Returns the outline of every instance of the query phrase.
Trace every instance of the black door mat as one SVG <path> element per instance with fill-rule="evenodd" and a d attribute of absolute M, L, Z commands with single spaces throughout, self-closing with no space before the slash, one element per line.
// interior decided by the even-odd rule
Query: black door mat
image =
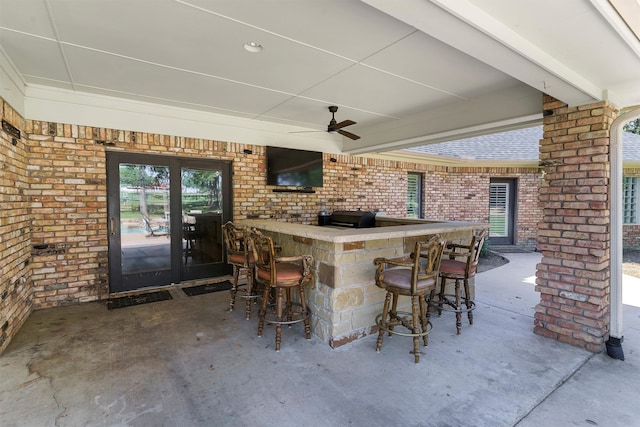
<path fill-rule="evenodd" d="M 166 291 L 158 291 L 141 294 L 110 298 L 107 302 L 107 307 L 109 310 L 126 307 L 144 304 L 154 302 L 173 299 L 170 292 L 165 290 Z"/>
<path fill-rule="evenodd" d="M 232 285 L 231 281 L 225 281 L 223 282 L 206 284 L 202 285 L 181 288 L 187 296 L 194 296 L 214 292 L 222 291 L 231 289 Z"/>

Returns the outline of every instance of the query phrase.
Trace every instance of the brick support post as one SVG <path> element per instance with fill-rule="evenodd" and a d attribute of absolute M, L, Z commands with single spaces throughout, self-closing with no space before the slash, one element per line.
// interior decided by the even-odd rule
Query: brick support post
<path fill-rule="evenodd" d="M 544 169 L 544 181 L 540 186 L 539 199 L 544 216 L 538 227 L 537 245 L 543 256 L 537 267 L 536 289 L 542 296 L 536 308 L 534 332 L 595 352 L 602 351 L 608 337 L 610 303 L 610 214 L 609 183 L 610 179 L 609 138 L 610 126 L 616 116 L 616 111 L 606 101 L 572 108 L 548 96 L 544 96 L 545 115 L 543 138 L 540 142 L 540 162 Z"/>

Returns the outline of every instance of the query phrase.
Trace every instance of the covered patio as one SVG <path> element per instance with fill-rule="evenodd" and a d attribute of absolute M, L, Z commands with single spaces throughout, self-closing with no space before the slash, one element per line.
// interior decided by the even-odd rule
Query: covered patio
<path fill-rule="evenodd" d="M 282 351 L 275 353 L 270 328 L 261 339 L 256 336 L 257 319 L 245 320 L 243 310 L 229 312 L 227 291 L 188 297 L 178 287 L 171 289 L 172 300 L 108 311 L 102 302 L 34 311 L 0 359 L 0 403 L 0 420 L 2 426 L 56 425 L 60 426 L 97 425 L 166 426 L 178 425 L 327 426 L 359 425 L 382 426 L 506 426 L 575 425 L 629 426 L 640 417 L 637 388 L 640 376 L 637 357 L 622 362 L 530 333 L 538 296 L 534 289 L 535 268 L 541 257 L 538 253 L 507 254 L 510 263 L 477 275 L 476 321 L 457 336 L 451 315 L 433 319 L 434 328 L 421 363 L 413 362 L 410 339 L 397 336 L 385 340 L 381 353 L 375 353 L 375 336 L 370 336 L 333 350 L 314 337 L 308 343 L 297 326 L 283 333 Z M 630 355 L 640 351 L 640 297 L 625 294 L 626 350 Z"/>
<path fill-rule="evenodd" d="M 637 2 L 591 0 L 492 2 L 484 0 L 362 1 L 288 2 L 211 2 L 179 0 L 156 1 L 151 12 L 147 2 L 93 2 L 0 0 L 0 100 L 2 121 L 0 190 L 6 195 L 1 227 L 3 262 L 0 301 L 0 426 L 158 425 L 355 425 L 512 426 L 571 425 L 630 426 L 640 417 L 637 386 L 640 382 L 639 351 L 640 303 L 622 302 L 620 202 L 622 121 L 640 118 L 640 46 Z M 271 329 L 258 339 L 255 320 L 246 321 L 241 309 L 229 313 L 227 292 L 186 297 L 175 280 L 165 285 L 174 299 L 114 310 L 106 309 L 106 300 L 114 290 L 109 251 L 121 243 L 109 200 L 107 153 L 201 161 L 222 162 L 233 174 L 233 200 L 226 212 L 235 220 L 262 219 L 302 222 L 331 203 L 331 209 L 383 208 L 394 217 L 406 215 L 406 173 L 419 172 L 434 184 L 449 177 L 440 165 L 396 161 L 391 151 L 541 124 L 545 132 L 538 148 L 543 187 L 537 199 L 545 211 L 537 231 L 537 254 L 510 254 L 511 263 L 477 276 L 476 321 L 456 336 L 452 316 L 433 319 L 434 329 L 421 364 L 415 364 L 404 337 L 388 338 L 378 355 L 371 335 L 333 350 L 314 336 L 309 343 L 295 327 L 283 334 L 282 351 L 274 352 Z M 282 193 L 266 183 L 265 148 L 271 145 L 323 152 L 327 184 L 309 192 Z M 358 140 L 336 134 L 327 114 L 335 106 Z M 623 339 L 628 358 L 624 364 L 603 354 L 605 344 L 619 348 Z M 451 206 L 469 205 L 477 192 L 459 187 L 460 202 L 445 200 Z M 484 222 L 484 211 L 474 208 L 466 220 Z M 265 52 L 249 52 L 263 42 Z"/>

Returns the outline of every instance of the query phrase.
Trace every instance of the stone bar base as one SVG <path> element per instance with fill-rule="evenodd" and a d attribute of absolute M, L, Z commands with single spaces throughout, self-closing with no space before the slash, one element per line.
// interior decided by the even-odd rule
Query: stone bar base
<path fill-rule="evenodd" d="M 326 227 L 262 220 L 245 220 L 239 222 L 246 226 L 256 227 L 272 237 L 282 248 L 282 255 L 311 254 L 314 258 L 313 280 L 307 293 L 308 302 L 312 313 L 312 332 L 332 347 L 337 347 L 377 331 L 374 318 L 381 312 L 385 293 L 375 285 L 375 268 L 373 261 L 376 257 L 396 258 L 412 252 L 416 241 L 424 240 L 437 233 L 447 240 L 459 241 L 468 240 L 475 229 L 488 228 L 488 224 L 461 222 L 418 221 L 383 217 L 375 220 L 384 226 L 365 229 Z M 409 300 L 402 297 L 400 309 L 410 309 Z M 472 297 L 475 289 L 471 282 Z"/>

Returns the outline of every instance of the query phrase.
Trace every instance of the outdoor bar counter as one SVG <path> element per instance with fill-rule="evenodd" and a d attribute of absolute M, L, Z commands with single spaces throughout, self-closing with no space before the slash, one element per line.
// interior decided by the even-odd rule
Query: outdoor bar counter
<path fill-rule="evenodd" d="M 312 333 L 335 348 L 376 331 L 375 318 L 381 311 L 385 293 L 375 285 L 373 260 L 378 257 L 395 258 L 412 252 L 416 241 L 423 240 L 437 233 L 447 240 L 468 240 L 475 229 L 488 228 L 489 224 L 464 222 L 417 220 L 376 216 L 374 228 L 345 228 L 330 226 L 307 225 L 269 220 L 240 220 L 239 224 L 256 228 L 273 238 L 275 243 L 282 247 L 282 256 L 310 254 L 314 257 L 312 282 L 307 288 L 307 298 L 311 314 Z M 474 294 L 472 282 L 470 293 Z"/>

